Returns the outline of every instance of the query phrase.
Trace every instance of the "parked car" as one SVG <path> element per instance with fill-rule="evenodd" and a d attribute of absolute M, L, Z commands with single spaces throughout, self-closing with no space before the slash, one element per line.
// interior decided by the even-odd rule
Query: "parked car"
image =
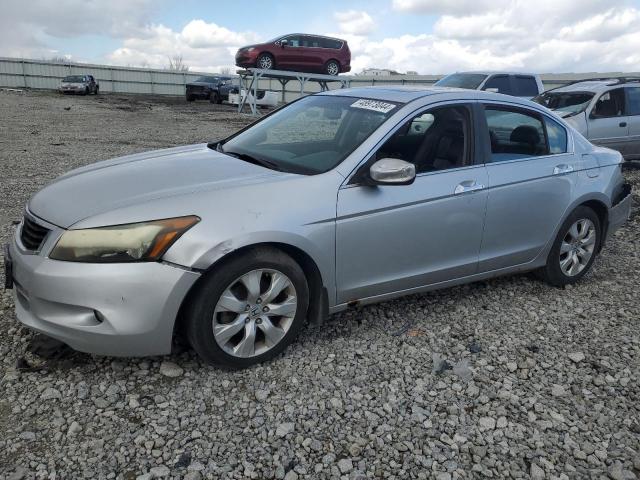
<path fill-rule="evenodd" d="M 257 107 L 272 108 L 277 107 L 278 103 L 279 93 L 274 91 L 264 90 L 258 90 L 255 99 L 255 103 Z M 237 105 L 240 104 L 246 95 L 246 90 L 242 88 L 241 94 L 238 93 L 237 87 L 229 96 L 229 103 Z M 250 90 L 247 100 L 249 104 L 254 101 L 253 94 Z"/>
<path fill-rule="evenodd" d="M 64 94 L 70 93 L 87 95 L 91 93 L 97 95 L 99 91 L 99 84 L 92 75 L 71 75 L 64 77 L 59 86 L 59 91 Z"/>
<path fill-rule="evenodd" d="M 228 100 L 230 91 L 234 89 L 233 81 L 232 77 L 226 76 L 202 76 L 194 81 L 186 84 L 186 101 L 192 101 L 199 99 L 207 99 L 212 103 L 220 104 L 223 100 Z"/>
<path fill-rule="evenodd" d="M 461 88 L 477 90 L 482 90 L 531 99 L 545 90 L 539 75 L 534 74 L 511 72 L 459 72 L 447 76 L 435 83 L 435 86 Z"/>
<path fill-rule="evenodd" d="M 236 54 L 235 61 L 237 66 L 245 68 L 251 68 L 287 70 L 334 75 L 350 71 L 351 54 L 347 42 L 340 39 L 315 35 L 301 34 L 289 34 L 272 40 L 266 43 L 251 45 L 240 48 Z"/>
<path fill-rule="evenodd" d="M 351 307 L 511 273 L 535 270 L 551 285 L 573 284 L 588 272 L 606 240 L 629 217 L 631 194 L 621 172 L 621 154 L 591 144 L 559 117 L 537 103 L 490 93 L 448 89 L 389 86 L 327 91 L 298 99 L 221 141 L 131 155 L 82 167 L 59 178 L 32 197 L 5 257 L 8 285 L 13 281 L 17 319 L 28 327 L 56 338 L 81 351 L 110 355 L 155 355 L 169 353 L 175 333 L 182 331 L 204 361 L 241 368 L 274 357 L 293 341 L 307 319 L 315 320 Z"/>
<path fill-rule="evenodd" d="M 612 78 L 604 79 L 600 78 L 580 81 L 545 92 L 533 100 L 552 109 L 584 136 L 593 143 L 617 150 L 628 160 L 640 160 L 640 79 Z"/>

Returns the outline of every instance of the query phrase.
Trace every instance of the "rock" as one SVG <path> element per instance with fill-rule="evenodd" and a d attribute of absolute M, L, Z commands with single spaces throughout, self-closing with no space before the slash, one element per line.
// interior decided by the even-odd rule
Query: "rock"
<path fill-rule="evenodd" d="M 566 391 L 564 387 L 560 385 L 556 384 L 555 383 L 552 387 L 551 392 L 552 396 L 557 397 L 561 397 L 566 395 Z"/>
<path fill-rule="evenodd" d="M 573 352 L 568 354 L 569 359 L 574 363 L 578 363 L 584 360 L 585 359 L 585 355 L 581 352 Z"/>
<path fill-rule="evenodd" d="M 183 480 L 201 480 L 202 478 L 202 474 L 198 471 L 191 471 L 193 472 L 188 472 L 183 478 Z"/>
<path fill-rule="evenodd" d="M 42 400 L 46 400 L 61 399 L 62 397 L 61 393 L 56 389 L 51 387 L 47 388 L 46 388 L 40 396 L 41 401 Z"/>
<path fill-rule="evenodd" d="M 530 470 L 530 474 L 531 480 L 544 480 L 545 478 L 545 473 L 543 469 L 541 467 L 534 463 L 532 463 L 531 466 Z"/>
<path fill-rule="evenodd" d="M 295 425 L 296 424 L 287 422 L 288 423 L 282 423 L 277 427 L 276 432 L 276 436 L 282 438 L 293 432 L 295 429 Z"/>
<path fill-rule="evenodd" d="M 160 374 L 167 377 L 174 378 L 179 377 L 183 375 L 184 371 L 181 367 L 176 364 L 172 362 L 167 361 L 163 361 L 160 366 Z"/>
<path fill-rule="evenodd" d="M 298 479 L 298 475 L 294 470 L 290 470 L 289 473 L 288 471 L 284 477 L 284 480 L 296 480 Z"/>
<path fill-rule="evenodd" d="M 82 428 L 78 422 L 74 421 L 70 424 L 67 433 L 68 436 L 77 434 L 78 433 L 82 430 Z"/>
<path fill-rule="evenodd" d="M 151 468 L 149 473 L 151 473 L 153 478 L 155 479 L 168 477 L 171 473 L 169 468 L 167 466 L 161 465 L 163 466 L 159 466 Z"/>
<path fill-rule="evenodd" d="M 511 372 L 515 372 L 518 368 L 518 366 L 516 362 L 508 362 L 506 365 L 506 366 L 510 373 Z"/>
<path fill-rule="evenodd" d="M 260 401 L 261 402 L 266 401 L 268 397 L 270 392 L 267 390 L 256 390 L 255 393 L 256 400 Z"/>
<path fill-rule="evenodd" d="M 345 459 L 347 458 L 339 460 L 338 463 L 338 467 L 341 473 L 345 474 L 353 470 L 353 464 L 351 460 L 352 459 Z"/>
<path fill-rule="evenodd" d="M 479 419 L 479 423 L 481 430 L 491 430 L 495 429 L 496 425 L 496 421 L 494 418 L 488 417 L 482 417 Z"/>

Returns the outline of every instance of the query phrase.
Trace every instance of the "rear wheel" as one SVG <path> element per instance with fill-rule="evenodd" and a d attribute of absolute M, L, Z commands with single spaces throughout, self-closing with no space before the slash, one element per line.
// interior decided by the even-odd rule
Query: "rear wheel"
<path fill-rule="evenodd" d="M 186 99 L 189 103 L 190 102 L 195 100 L 195 97 L 192 95 L 188 94 L 186 95 Z"/>
<path fill-rule="evenodd" d="M 220 100 L 219 95 L 217 92 L 213 91 L 210 94 L 209 98 L 210 102 L 216 104 L 220 103 Z"/>
<path fill-rule="evenodd" d="M 331 75 L 338 75 L 339 73 L 340 68 L 338 62 L 334 60 L 331 60 L 327 62 L 325 66 L 325 70 L 326 74 Z"/>
<path fill-rule="evenodd" d="M 96 86 L 94 91 L 94 95 L 98 95 L 99 91 L 99 86 Z"/>
<path fill-rule="evenodd" d="M 541 269 L 540 273 L 543 279 L 552 285 L 561 286 L 574 283 L 581 279 L 590 269 L 598 251 L 601 240 L 601 227 L 599 218 L 593 210 L 587 207 L 581 206 L 572 212 L 562 225 L 552 247 L 548 257 L 546 266 Z"/>
<path fill-rule="evenodd" d="M 88 95 L 90 93 L 89 88 L 90 87 L 85 87 L 84 94 L 84 95 Z"/>
<path fill-rule="evenodd" d="M 187 310 L 187 336 L 194 350 L 207 362 L 233 368 L 242 368 L 271 359 L 278 354 L 295 339 L 304 324 L 309 302 L 308 284 L 301 268 L 292 258 L 278 250 L 270 248 L 259 248 L 226 262 L 205 279 Z"/>
<path fill-rule="evenodd" d="M 259 56 L 256 63 L 257 67 L 261 69 L 269 70 L 274 68 L 275 64 L 273 57 L 269 54 L 267 53 L 263 53 L 259 55 Z"/>

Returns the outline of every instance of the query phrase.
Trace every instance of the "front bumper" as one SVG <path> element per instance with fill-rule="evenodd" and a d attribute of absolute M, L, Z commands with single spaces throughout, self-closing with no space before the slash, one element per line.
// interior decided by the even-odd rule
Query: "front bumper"
<path fill-rule="evenodd" d="M 27 327 L 64 342 L 76 350 L 94 354 L 116 356 L 142 356 L 166 354 L 170 352 L 174 325 L 180 306 L 188 291 L 199 277 L 199 273 L 157 262 L 110 264 L 90 264 L 58 261 L 49 259 L 42 253 L 36 254 L 23 250 L 17 233 L 9 249 L 13 272 L 15 306 L 17 319 Z"/>
<path fill-rule="evenodd" d="M 608 220 L 607 239 L 628 220 L 630 216 L 632 200 L 632 189 L 630 184 L 624 184 L 622 189 L 615 200 L 609 212 Z"/>

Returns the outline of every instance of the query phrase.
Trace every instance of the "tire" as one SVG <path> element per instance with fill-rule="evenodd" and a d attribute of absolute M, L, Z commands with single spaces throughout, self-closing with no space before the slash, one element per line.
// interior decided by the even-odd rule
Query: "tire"
<path fill-rule="evenodd" d="M 309 304 L 309 294 L 307 280 L 300 266 L 289 256 L 277 249 L 261 247 L 233 258 L 216 268 L 206 276 L 185 310 L 185 316 L 187 337 L 192 347 L 205 362 L 234 369 L 238 369 L 269 360 L 283 351 L 297 336 L 304 324 Z M 252 291 L 244 285 L 254 285 Z M 277 310 L 287 315 L 273 314 Z M 274 288 L 275 295 L 269 292 L 269 288 Z"/>
<path fill-rule="evenodd" d="M 89 88 L 90 87 L 85 87 L 84 94 L 85 96 L 89 94 L 90 93 Z"/>
<path fill-rule="evenodd" d="M 340 66 L 338 62 L 334 60 L 329 60 L 325 65 L 325 73 L 329 75 L 337 76 L 340 72 Z"/>
<path fill-rule="evenodd" d="M 272 55 L 267 53 L 263 53 L 258 56 L 256 63 L 256 67 L 260 69 L 270 70 L 275 68 L 275 63 L 274 59 Z"/>
<path fill-rule="evenodd" d="M 209 97 L 209 101 L 214 104 L 218 104 L 222 102 L 221 101 L 217 92 L 214 91 L 210 93 Z"/>
<path fill-rule="evenodd" d="M 580 206 L 573 211 L 565 221 L 561 227 L 549 253 L 545 267 L 539 270 L 539 276 L 548 283 L 554 286 L 560 287 L 578 282 L 590 270 L 595 259 L 601 243 L 602 230 L 599 218 L 591 208 Z"/>
<path fill-rule="evenodd" d="M 191 102 L 195 100 L 195 97 L 192 95 L 186 95 L 186 101 Z"/>
<path fill-rule="evenodd" d="M 96 86 L 95 90 L 94 91 L 94 95 L 98 95 L 99 91 L 99 86 Z"/>

